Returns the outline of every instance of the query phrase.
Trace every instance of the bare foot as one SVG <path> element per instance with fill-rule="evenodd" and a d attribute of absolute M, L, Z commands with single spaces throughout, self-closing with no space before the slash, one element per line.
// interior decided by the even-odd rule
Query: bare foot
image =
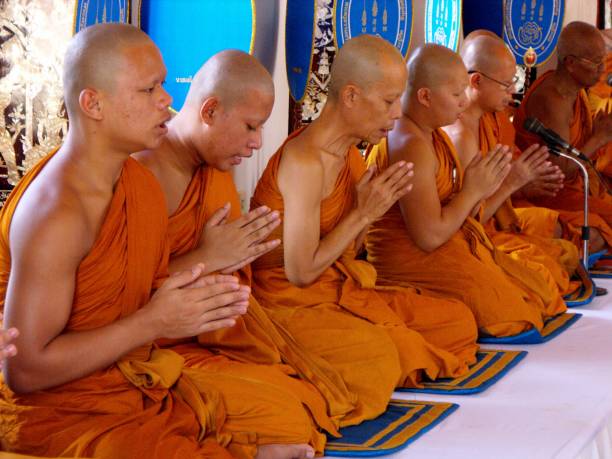
<path fill-rule="evenodd" d="M 313 448 L 306 444 L 271 444 L 269 445 L 262 445 L 258 447 L 258 451 L 256 455 L 256 459 L 310 459 L 315 457 L 315 452 Z"/>

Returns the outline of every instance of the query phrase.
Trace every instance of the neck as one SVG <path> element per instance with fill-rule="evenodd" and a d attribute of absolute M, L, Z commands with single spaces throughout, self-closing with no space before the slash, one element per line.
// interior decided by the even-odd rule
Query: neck
<path fill-rule="evenodd" d="M 203 164 L 201 157 L 198 150 L 190 139 L 191 139 L 187 132 L 179 114 L 172 120 L 168 124 L 168 133 L 165 138 L 163 144 L 162 149 L 167 149 L 171 151 L 171 154 L 162 154 L 159 159 L 165 162 L 168 166 L 185 174 L 191 176 L 195 171 L 199 167 Z"/>
<path fill-rule="evenodd" d="M 477 126 L 481 118 L 485 112 L 476 102 L 471 102 L 466 109 L 461 113 L 459 121 L 462 123 L 470 127 Z"/>
<path fill-rule="evenodd" d="M 347 154 L 351 146 L 357 145 L 361 140 L 351 129 L 343 118 L 339 110 L 334 106 L 333 102 L 328 102 L 323 109 L 319 117 L 311 123 L 307 130 L 314 144 L 321 150 L 334 156 L 344 158 Z"/>
<path fill-rule="evenodd" d="M 562 96 L 569 99 L 574 99 L 578 97 L 579 93 L 582 88 L 563 67 L 558 67 L 554 74 L 555 82 L 555 87 L 558 93 Z"/>
<path fill-rule="evenodd" d="M 429 118 L 428 113 L 424 110 L 420 110 L 414 107 L 411 109 L 409 108 L 403 115 L 404 119 L 406 119 L 418 128 L 427 138 L 431 138 L 433 131 L 439 127 L 434 125 Z"/>

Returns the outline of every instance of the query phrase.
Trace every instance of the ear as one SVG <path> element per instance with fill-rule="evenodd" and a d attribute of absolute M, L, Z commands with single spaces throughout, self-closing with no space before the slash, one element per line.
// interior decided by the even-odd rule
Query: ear
<path fill-rule="evenodd" d="M 204 100 L 201 106 L 199 114 L 200 114 L 200 119 L 205 123 L 209 125 L 213 124 L 215 116 L 219 109 L 219 99 L 213 96 Z"/>
<path fill-rule="evenodd" d="M 428 87 L 423 87 L 418 90 L 417 91 L 417 99 L 420 103 L 426 107 L 430 107 L 431 105 L 431 91 Z"/>
<path fill-rule="evenodd" d="M 355 104 L 358 98 L 361 94 L 361 90 L 358 86 L 351 84 L 347 84 L 342 90 L 341 95 L 341 99 L 347 107 L 352 108 Z"/>
<path fill-rule="evenodd" d="M 478 73 L 474 73 L 469 75 L 469 82 L 470 86 L 477 89 L 479 87 L 482 80 L 482 75 Z"/>
<path fill-rule="evenodd" d="M 83 113 L 88 117 L 95 120 L 99 121 L 103 119 L 103 102 L 101 96 L 99 92 L 95 90 L 90 88 L 86 88 L 81 91 L 79 95 L 79 105 Z"/>

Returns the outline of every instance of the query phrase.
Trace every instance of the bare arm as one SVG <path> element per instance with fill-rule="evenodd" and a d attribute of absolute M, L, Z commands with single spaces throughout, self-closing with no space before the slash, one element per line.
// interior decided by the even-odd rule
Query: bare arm
<path fill-rule="evenodd" d="M 15 392 L 28 392 L 52 387 L 84 376 L 110 365 L 132 349 L 160 337 L 186 337 L 233 324 L 233 317 L 244 312 L 248 288 L 243 288 L 230 276 L 200 278 L 203 267 L 199 266 L 168 279 L 145 306 L 132 315 L 100 328 L 84 331 L 64 331 L 72 310 L 76 274 L 79 264 L 89 249 L 89 231 L 82 217 L 76 212 L 63 210 L 48 213 L 43 218 L 40 213 L 30 219 L 14 218 L 11 227 L 11 253 L 12 263 L 5 303 L 5 325 L 19 327 L 21 334 L 16 342 L 20 352 L 7 362 L 4 371 L 6 382 Z"/>
<path fill-rule="evenodd" d="M 320 230 L 320 205 L 322 200 L 323 174 L 323 167 L 317 157 L 286 150 L 279 173 L 279 186 L 284 202 L 284 213 L 283 232 L 285 271 L 288 279 L 297 286 L 306 286 L 313 282 L 330 266 L 334 263 L 372 221 L 382 215 L 400 196 L 409 190 L 408 183 L 411 175 L 411 167 L 404 163 L 399 164 L 373 179 L 374 169 L 369 169 L 357 186 L 358 199 L 356 205 L 331 232 L 321 239 Z"/>
<path fill-rule="evenodd" d="M 457 193 L 448 204 L 442 207 L 436 184 L 436 170 L 438 166 L 434 153 L 429 145 L 422 140 L 412 136 L 407 138 L 391 154 L 391 161 L 396 162 L 401 160 L 413 162 L 417 173 L 413 181 L 413 191 L 410 196 L 406 196 L 400 199 L 400 206 L 408 234 L 418 247 L 425 251 L 431 252 L 447 242 L 461 227 L 476 205 L 490 193 L 497 188 L 509 170 L 509 155 L 498 150 L 485 159 L 476 154 L 466 169 L 466 176 L 462 190 Z"/>
<path fill-rule="evenodd" d="M 11 328 L 7 330 L 0 328 L 0 370 L 2 369 L 5 359 L 16 355 L 17 349 L 13 342 L 19 334 L 16 328 Z M 0 312 L 0 322 L 1 324 L 4 315 Z"/>

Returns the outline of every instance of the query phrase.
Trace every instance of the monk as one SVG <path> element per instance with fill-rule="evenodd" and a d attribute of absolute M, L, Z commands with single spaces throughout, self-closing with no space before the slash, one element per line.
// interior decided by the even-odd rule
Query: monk
<path fill-rule="evenodd" d="M 274 89 L 271 76 L 255 58 L 241 51 L 227 50 L 212 56 L 195 75 L 184 105 L 168 126 L 170 131 L 158 148 L 137 153 L 135 157 L 152 171 L 164 189 L 169 219 L 170 271 L 178 272 L 198 262 L 205 262 L 208 271 L 235 272 L 246 285 L 250 283 L 249 261 L 278 246 L 279 240 L 264 241 L 280 221 L 278 213 L 262 206 L 241 217 L 239 197 L 230 170 L 261 147 L 262 126 L 269 116 L 274 102 Z M 318 453 L 323 453 L 324 440 L 317 428 L 336 434 L 338 427 L 354 424 L 379 415 L 385 410 L 399 375 L 399 362 L 391 341 L 384 332 L 373 328 L 357 340 L 344 342 L 356 368 L 367 367 L 380 376 L 376 381 L 364 380 L 347 387 L 340 374 L 322 359 L 297 346 L 291 337 L 268 317 L 255 298 L 250 296 L 248 313 L 239 319 L 234 327 L 219 332 L 203 334 L 189 342 L 166 341 L 159 344 L 182 355 L 190 366 L 212 372 L 230 372 L 236 379 L 232 386 L 220 381 L 219 387 L 228 407 L 246 403 L 256 407 L 264 389 L 269 387 L 279 392 L 288 391 L 303 403 L 317 423 L 294 439 L 294 443 L 311 443 Z M 281 439 L 296 422 L 295 415 L 286 409 L 265 427 L 254 423 L 247 428 L 257 433 L 259 444 Z M 249 387 L 244 381 L 259 381 L 259 386 Z"/>
<path fill-rule="evenodd" d="M 551 175 L 562 175 L 558 167 L 550 164 L 547 148 L 534 144 L 513 162 L 509 173 L 496 192 L 483 203 L 483 223 L 488 236 L 496 247 L 531 268 L 537 270 L 546 278 L 552 278 L 563 294 L 570 293 L 569 270 L 573 273 L 578 263 L 578 249 L 569 242 L 558 239 L 561 235 L 561 227 L 558 221 L 558 212 L 549 209 L 533 207 L 516 209 L 512 206 L 511 196 L 529 182 Z M 464 41 L 460 53 L 468 72 L 467 106 L 455 123 L 444 128 L 456 148 L 461 164 L 469 164 L 475 155 L 485 155 L 498 144 L 513 145 L 513 139 L 502 138 L 502 130 L 496 118 L 505 116 L 514 86 L 515 62 L 513 55 L 500 38 L 488 36 L 478 36 Z"/>
<path fill-rule="evenodd" d="M 18 336 L 18 330 L 14 327 L 7 330 L 0 330 L 0 370 L 2 369 L 3 365 L 5 359 L 15 356 L 17 352 L 17 349 L 13 342 Z M 0 312 L 0 324 L 3 316 Z"/>
<path fill-rule="evenodd" d="M 280 245 L 253 262 L 253 286 L 255 295 L 273 319 L 282 325 L 301 346 L 321 356 L 343 375 L 347 385 L 369 380 L 378 380 L 382 375 L 362 363 L 345 342 L 353 342 L 374 324 L 392 338 L 400 357 L 401 373 L 395 384 L 406 387 L 416 387 L 423 378 L 455 377 L 463 374 L 474 360 L 477 347 L 474 319 L 466 306 L 456 301 L 430 298 L 413 289 L 379 288 L 376 284 L 376 272 L 370 264 L 356 258 L 363 236 L 369 225 L 410 189 L 412 165 L 402 161 L 376 178 L 373 167 L 367 171 L 363 160 L 355 145 L 361 141 L 378 142 L 392 127 L 399 114 L 399 99 L 404 89 L 406 74 L 402 56 L 391 44 L 378 37 L 363 35 L 348 41 L 340 50 L 333 63 L 328 99 L 318 119 L 304 129 L 292 134 L 271 159 L 255 191 L 250 207 L 266 206 L 280 213 L 283 222 L 272 234 L 282 240 Z M 360 366 L 351 365 L 355 356 Z"/>
<path fill-rule="evenodd" d="M 413 162 L 418 173 L 413 180 L 413 192 L 418 199 L 405 196 L 371 227 L 367 237 L 368 258 L 375 266 L 385 285 L 412 285 L 435 292 L 440 295 L 461 300 L 473 310 L 481 334 L 497 336 L 509 336 L 534 328 L 540 331 L 545 320 L 564 311 L 565 306 L 556 287 L 549 284 L 538 272 L 530 270 L 495 248 L 477 218 L 482 211 L 481 205 L 497 191 L 510 171 L 511 154 L 508 147 L 497 145 L 484 156 L 476 155 L 464 168 L 451 141 L 440 127 L 455 122 L 467 105 L 465 90 L 468 84 L 467 71 L 459 55 L 444 47 L 428 44 L 419 48 L 409 60 L 407 89 L 402 98 L 402 115 L 386 142 L 368 158 L 382 170 L 388 170 L 405 161 Z"/>
<path fill-rule="evenodd" d="M 527 132 L 524 127 L 525 120 L 530 117 L 536 118 L 582 152 L 594 162 L 601 156 L 605 162 L 606 150 L 612 140 L 612 115 L 600 113 L 595 119 L 591 115 L 585 90 L 597 82 L 604 68 L 605 46 L 601 33 L 594 27 L 582 22 L 573 22 L 564 27 L 560 35 L 557 47 L 558 61 L 556 69 L 541 76 L 531 85 L 513 121 L 516 128 L 516 143 L 519 148 L 524 149 L 534 143 L 540 142 L 538 136 Z M 582 175 L 574 163 L 564 158 L 552 158 L 562 170 L 565 176 L 564 186 L 554 198 L 543 196 L 529 199 L 530 203 L 562 211 L 579 211 L 583 209 L 584 196 Z M 598 215 L 609 225 L 612 223 L 612 198 L 604 186 L 591 171 L 589 195 L 589 210 Z"/>
<path fill-rule="evenodd" d="M 0 389 L 0 449 L 42 456 L 68 456 L 110 458 L 229 458 L 232 445 L 253 443 L 249 433 L 224 428 L 226 409 L 212 382 L 216 376 L 189 369 L 180 354 L 153 346 L 155 339 L 179 339 L 233 325 L 248 307 L 249 287 L 239 285 L 237 277 L 224 275 L 202 276 L 205 268 L 198 263 L 164 281 L 168 263 L 167 218 L 163 204 L 164 196 L 153 175 L 128 156 L 132 151 L 158 147 L 166 131 L 171 99 L 162 86 L 166 72 L 159 50 L 143 32 L 131 25 L 105 24 L 84 29 L 73 38 L 66 53 L 63 82 L 70 127 L 63 145 L 36 165 L 12 192 L 0 215 L 0 308 L 5 312 L 5 327 L 18 327 L 22 333 L 16 341 L 20 353 L 7 361 Z M 242 413 L 265 424 L 270 411 Z M 269 453 L 259 457 L 294 457 Z M 263 393 L 272 402 L 279 399 Z"/>
<path fill-rule="evenodd" d="M 601 74 L 598 82 L 587 90 L 588 94 L 589 104 L 592 115 L 595 116 L 600 112 L 607 113 L 612 113 L 612 85 L 609 81 L 612 74 L 612 28 L 600 30 L 605 43 L 606 53 L 603 72 Z"/>

